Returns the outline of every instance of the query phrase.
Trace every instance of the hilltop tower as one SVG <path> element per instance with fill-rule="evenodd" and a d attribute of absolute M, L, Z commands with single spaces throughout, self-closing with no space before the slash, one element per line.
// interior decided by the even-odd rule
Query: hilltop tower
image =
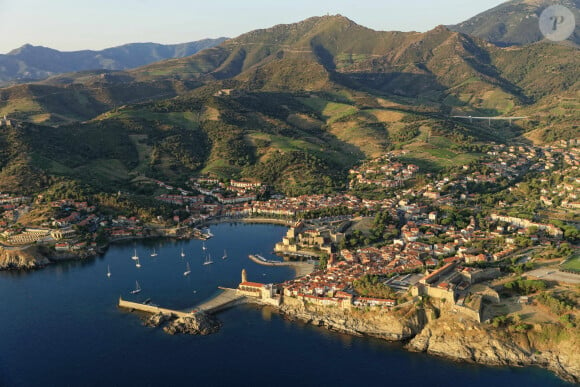
<path fill-rule="evenodd" d="M 241 274 L 241 282 L 243 283 L 247 282 L 247 274 L 246 269 L 242 269 Z"/>

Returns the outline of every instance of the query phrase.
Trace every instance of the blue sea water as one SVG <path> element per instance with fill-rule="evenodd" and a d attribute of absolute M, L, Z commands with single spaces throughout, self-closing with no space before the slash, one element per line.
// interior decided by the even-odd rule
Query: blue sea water
<path fill-rule="evenodd" d="M 289 322 L 267 310 L 248 305 L 229 309 L 217 315 L 224 325 L 218 334 L 206 336 L 169 336 L 160 329 L 144 327 L 137 315 L 118 309 L 116 305 L 118 297 L 139 301 L 149 298 L 161 306 L 178 309 L 194 306 L 213 295 L 219 285 L 233 287 L 239 283 L 241 268 L 247 268 L 249 281 L 280 282 L 293 276 L 292 269 L 259 266 L 246 257 L 252 252 L 267 256 L 285 232 L 285 227 L 269 225 L 221 224 L 212 226 L 213 239 L 204 242 L 215 264 L 203 266 L 202 241 L 146 241 L 112 245 L 104 256 L 87 262 L 69 262 L 50 266 L 43 270 L 31 272 L 0 272 L 0 386 L 316 386 L 506 386 L 561 386 L 566 384 L 549 372 L 538 368 L 489 367 L 456 363 L 422 354 L 405 352 L 400 345 L 375 339 L 352 337 L 295 322 Z M 136 248 L 142 268 L 136 268 L 131 256 Z M 130 295 L 137 279 L 143 291 L 136 295 Z M 186 262 L 190 263 L 192 275 L 184 277 Z M 160 253 L 156 258 L 149 255 L 154 247 Z M 111 278 L 106 277 L 107 265 L 111 270 Z M 228 258 L 221 260 L 225 248 Z M 187 255 L 180 257 L 182 247 Z"/>

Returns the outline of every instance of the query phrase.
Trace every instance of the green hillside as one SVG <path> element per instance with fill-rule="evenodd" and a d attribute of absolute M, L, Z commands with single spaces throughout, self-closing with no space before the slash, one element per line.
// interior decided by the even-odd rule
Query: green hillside
<path fill-rule="evenodd" d="M 0 88 L 0 114 L 26 122 L 15 135 L 25 151 L 26 160 L 7 153 L 6 166 L 19 160 L 31 171 L 45 171 L 50 175 L 65 176 L 109 189 L 141 189 L 139 175 L 180 182 L 197 173 L 209 173 L 223 178 L 255 176 L 289 194 L 330 191 L 345 185 L 347 169 L 362 159 L 377 156 L 390 149 L 406 149 L 410 160 L 431 171 L 472 162 L 479 154 L 463 153 L 466 145 L 489 142 L 528 141 L 523 134 L 534 141 L 550 141 L 571 136 L 570 123 L 578 114 L 569 101 L 579 94 L 577 51 L 572 47 L 543 42 L 523 47 L 501 48 L 440 26 L 426 33 L 377 32 L 361 26 L 342 16 L 326 16 L 251 32 L 186 58 L 174 59 L 123 72 L 105 71 L 64 74 L 39 83 Z M 520 126 L 452 119 L 451 115 L 530 115 Z"/>

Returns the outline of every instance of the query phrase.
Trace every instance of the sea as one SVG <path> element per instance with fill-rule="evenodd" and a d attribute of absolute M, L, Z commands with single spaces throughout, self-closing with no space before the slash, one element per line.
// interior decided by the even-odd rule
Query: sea
<path fill-rule="evenodd" d="M 118 297 L 139 302 L 147 300 L 162 307 L 181 309 L 193 307 L 216 294 L 218 286 L 235 287 L 240 281 L 242 268 L 247 270 L 248 280 L 267 283 L 281 282 L 295 276 L 289 267 L 263 267 L 248 259 L 248 254 L 260 254 L 268 258 L 276 258 L 271 251 L 287 230 L 284 226 L 256 224 L 225 223 L 211 226 L 212 238 L 206 241 L 143 240 L 112 244 L 104 255 L 87 261 L 73 261 L 51 265 L 41 270 L 21 272 L 14 271 L 0 272 L 0 386 L 371 386 L 511 386 L 570 386 L 548 371 L 533 367 L 520 368 L 498 367 L 458 363 L 420 353 L 406 352 L 401 345 L 371 338 L 353 337 L 302 323 L 288 321 L 268 309 L 250 305 L 237 306 L 217 314 L 223 325 L 218 333 L 206 336 L 168 335 L 159 328 L 144 327 L 138 314 L 117 308 Z M 136 250 L 141 266 L 137 268 L 131 257 Z M 214 264 L 202 265 L 209 253 Z M 137 280 L 142 291 L 132 295 Z M 191 274 L 185 277 L 186 263 L 191 267 Z M 154 249 L 159 255 L 150 256 Z"/>

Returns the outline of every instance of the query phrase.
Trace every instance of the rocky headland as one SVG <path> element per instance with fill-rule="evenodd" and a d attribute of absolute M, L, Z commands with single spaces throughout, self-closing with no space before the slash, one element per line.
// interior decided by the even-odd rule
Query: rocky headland
<path fill-rule="evenodd" d="M 298 320 L 334 331 L 359 336 L 367 336 L 402 342 L 408 350 L 427 353 L 457 361 L 469 362 L 487 365 L 510 366 L 539 366 L 550 370 L 563 379 L 576 383 L 580 383 L 580 331 L 577 327 L 567 328 L 554 324 L 538 324 L 523 332 L 479 322 L 471 318 L 454 313 L 443 305 L 428 305 L 418 306 L 412 303 L 389 310 L 372 310 L 344 309 L 311 305 L 285 300 L 284 304 L 277 309 L 287 320 Z"/>
<path fill-rule="evenodd" d="M 69 260 L 79 260 L 91 258 L 97 255 L 99 252 L 85 250 L 74 252 L 59 252 L 51 251 L 47 246 L 41 246 L 33 245 L 20 248 L 16 247 L 4 247 L 0 246 L 0 270 L 28 270 L 41 268 L 52 263 Z"/>
<path fill-rule="evenodd" d="M 422 329 L 420 333 L 410 340 L 405 347 L 412 351 L 418 351 L 455 360 L 490 365 L 523 366 L 538 366 L 549 369 L 565 380 L 577 383 L 580 382 L 580 335 L 577 328 L 565 328 L 554 325 L 536 325 L 526 332 L 517 332 L 504 328 L 495 328 L 488 324 L 479 323 L 473 320 L 450 315 L 445 315 L 440 318 L 430 322 Z"/>

